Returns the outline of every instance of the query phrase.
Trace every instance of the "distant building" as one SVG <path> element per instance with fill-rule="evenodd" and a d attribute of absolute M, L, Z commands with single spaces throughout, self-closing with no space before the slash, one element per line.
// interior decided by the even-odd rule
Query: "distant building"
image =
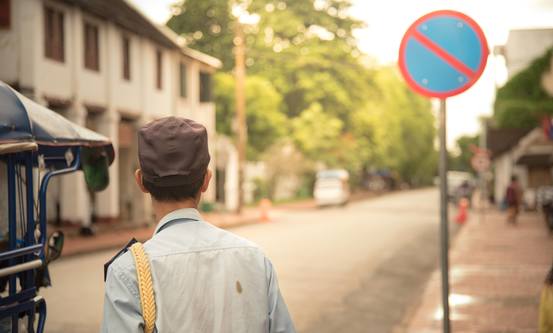
<path fill-rule="evenodd" d="M 127 220 L 141 223 L 151 220 L 151 210 L 144 196 L 133 183 L 133 174 L 138 165 L 137 158 L 136 131 L 141 125 L 154 119 L 170 115 L 184 116 L 204 124 L 208 129 L 213 161 L 216 165 L 214 150 L 215 130 L 215 106 L 212 99 L 211 76 L 221 65 L 220 61 L 210 56 L 184 47 L 174 33 L 154 24 L 124 0 L 1 0 L 0 5 L 0 79 L 30 97 L 73 121 L 110 137 L 116 149 L 116 160 L 110 168 L 110 186 L 105 191 L 94 194 L 88 192 L 81 174 L 65 176 L 52 183 L 49 190 L 49 219 L 88 224 L 93 217 L 97 220 Z M 215 200 L 215 188 L 206 194 L 208 200 Z"/>
<path fill-rule="evenodd" d="M 552 172 L 553 160 L 553 144 L 550 138 L 546 137 L 544 130 L 539 127 L 532 129 L 488 129 L 488 146 L 492 152 L 494 161 L 494 195 L 498 204 L 504 199 L 506 189 L 509 184 L 512 175 L 517 175 L 524 190 L 525 203 L 531 208 L 535 206 L 537 189 L 541 186 L 548 186 L 553 185 L 553 176 Z M 519 29 L 510 31 L 507 42 L 504 46 L 496 47 L 496 53 L 504 56 L 506 61 L 508 76 L 510 78 L 527 68 L 535 59 L 543 56 L 547 50 L 553 47 L 553 28 L 546 29 Z M 541 84 L 548 93 L 553 96 L 553 70 L 548 73 L 543 73 Z"/>
<path fill-rule="evenodd" d="M 496 53 L 504 56 L 506 61 L 507 69 L 509 78 L 526 68 L 533 60 L 543 55 L 547 50 L 553 46 L 553 28 L 545 28 L 541 29 L 516 29 L 509 32 L 508 38 L 506 44 L 502 46 L 496 47 Z"/>

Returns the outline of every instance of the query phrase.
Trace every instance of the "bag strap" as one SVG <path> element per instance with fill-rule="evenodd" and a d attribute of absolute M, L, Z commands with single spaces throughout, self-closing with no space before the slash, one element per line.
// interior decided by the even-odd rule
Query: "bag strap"
<path fill-rule="evenodd" d="M 144 250 L 143 244 L 139 242 L 135 242 L 130 248 L 132 254 L 134 259 L 136 268 L 142 314 L 144 322 L 144 333 L 153 333 L 156 317 L 156 306 L 150 264 L 147 255 Z"/>

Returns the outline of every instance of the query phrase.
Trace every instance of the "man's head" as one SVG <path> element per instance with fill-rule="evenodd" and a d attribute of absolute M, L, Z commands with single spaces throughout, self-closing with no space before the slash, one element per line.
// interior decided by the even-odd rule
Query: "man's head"
<path fill-rule="evenodd" d="M 517 182 L 518 180 L 517 176 L 516 175 L 512 175 L 511 178 L 511 182 Z"/>
<path fill-rule="evenodd" d="M 138 153 L 140 168 L 135 172 L 136 181 L 143 192 L 151 194 L 154 200 L 161 202 L 177 202 L 191 200 L 197 201 L 201 193 L 206 191 L 212 173 L 207 169 L 210 159 L 208 148 L 207 132 L 204 126 L 188 119 L 173 117 L 167 117 L 148 123 L 139 130 L 138 137 Z"/>

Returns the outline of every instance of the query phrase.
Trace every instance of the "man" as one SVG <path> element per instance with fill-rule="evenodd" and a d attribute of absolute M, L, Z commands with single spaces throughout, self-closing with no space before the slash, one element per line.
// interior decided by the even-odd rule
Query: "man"
<path fill-rule="evenodd" d="M 518 182 L 517 177 L 513 175 L 511 178 L 511 182 L 507 188 L 505 197 L 507 205 L 507 222 L 512 224 L 516 224 L 517 217 L 519 213 L 519 208 L 522 203 L 522 191 Z"/>
<path fill-rule="evenodd" d="M 270 261 L 255 244 L 213 226 L 202 220 L 197 208 L 202 193 L 206 191 L 211 177 L 211 171 L 207 169 L 210 158 L 208 149 L 206 128 L 191 120 L 173 117 L 168 117 L 150 123 L 141 128 L 138 135 L 138 151 L 140 167 L 135 174 L 136 181 L 142 192 L 150 194 L 157 224 L 153 237 L 143 245 L 149 259 L 157 311 L 155 326 L 156 332 L 189 332 L 194 333 L 217 332 L 296 332 L 279 290 L 276 274 Z M 102 333 L 144 332 L 135 264 L 131 253 L 125 252 L 110 264 L 107 272 Z"/>

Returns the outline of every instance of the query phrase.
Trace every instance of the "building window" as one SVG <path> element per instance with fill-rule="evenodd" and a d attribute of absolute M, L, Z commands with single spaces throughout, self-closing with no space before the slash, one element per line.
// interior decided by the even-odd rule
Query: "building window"
<path fill-rule="evenodd" d="M 162 71 L 163 65 L 162 60 L 162 53 L 160 50 L 156 50 L 156 85 L 157 89 L 161 90 L 163 86 L 162 85 L 163 78 L 162 75 Z"/>
<path fill-rule="evenodd" d="M 11 24 L 11 18 L 10 1 L 12 0 L 0 0 L 0 29 L 9 29 Z"/>
<path fill-rule="evenodd" d="M 126 36 L 123 36 L 122 41 L 122 78 L 128 81 L 131 79 L 131 73 L 130 67 L 131 69 L 130 47 L 130 38 Z"/>
<path fill-rule="evenodd" d="M 199 99 L 200 97 L 200 102 L 211 102 L 212 100 L 212 89 L 211 74 L 209 73 L 204 72 L 200 72 L 200 91 L 199 89 L 200 94 Z"/>
<path fill-rule="evenodd" d="M 64 62 L 64 15 L 62 11 L 49 7 L 44 7 L 44 20 L 45 28 L 44 26 L 45 57 L 57 61 Z"/>
<path fill-rule="evenodd" d="M 84 24 L 84 64 L 85 68 L 96 71 L 99 71 L 100 68 L 99 63 L 99 29 L 96 25 L 86 22 Z"/>
<path fill-rule="evenodd" d="M 182 63 L 180 63 L 180 96 L 184 98 L 188 97 L 187 96 L 187 69 L 186 64 Z"/>

